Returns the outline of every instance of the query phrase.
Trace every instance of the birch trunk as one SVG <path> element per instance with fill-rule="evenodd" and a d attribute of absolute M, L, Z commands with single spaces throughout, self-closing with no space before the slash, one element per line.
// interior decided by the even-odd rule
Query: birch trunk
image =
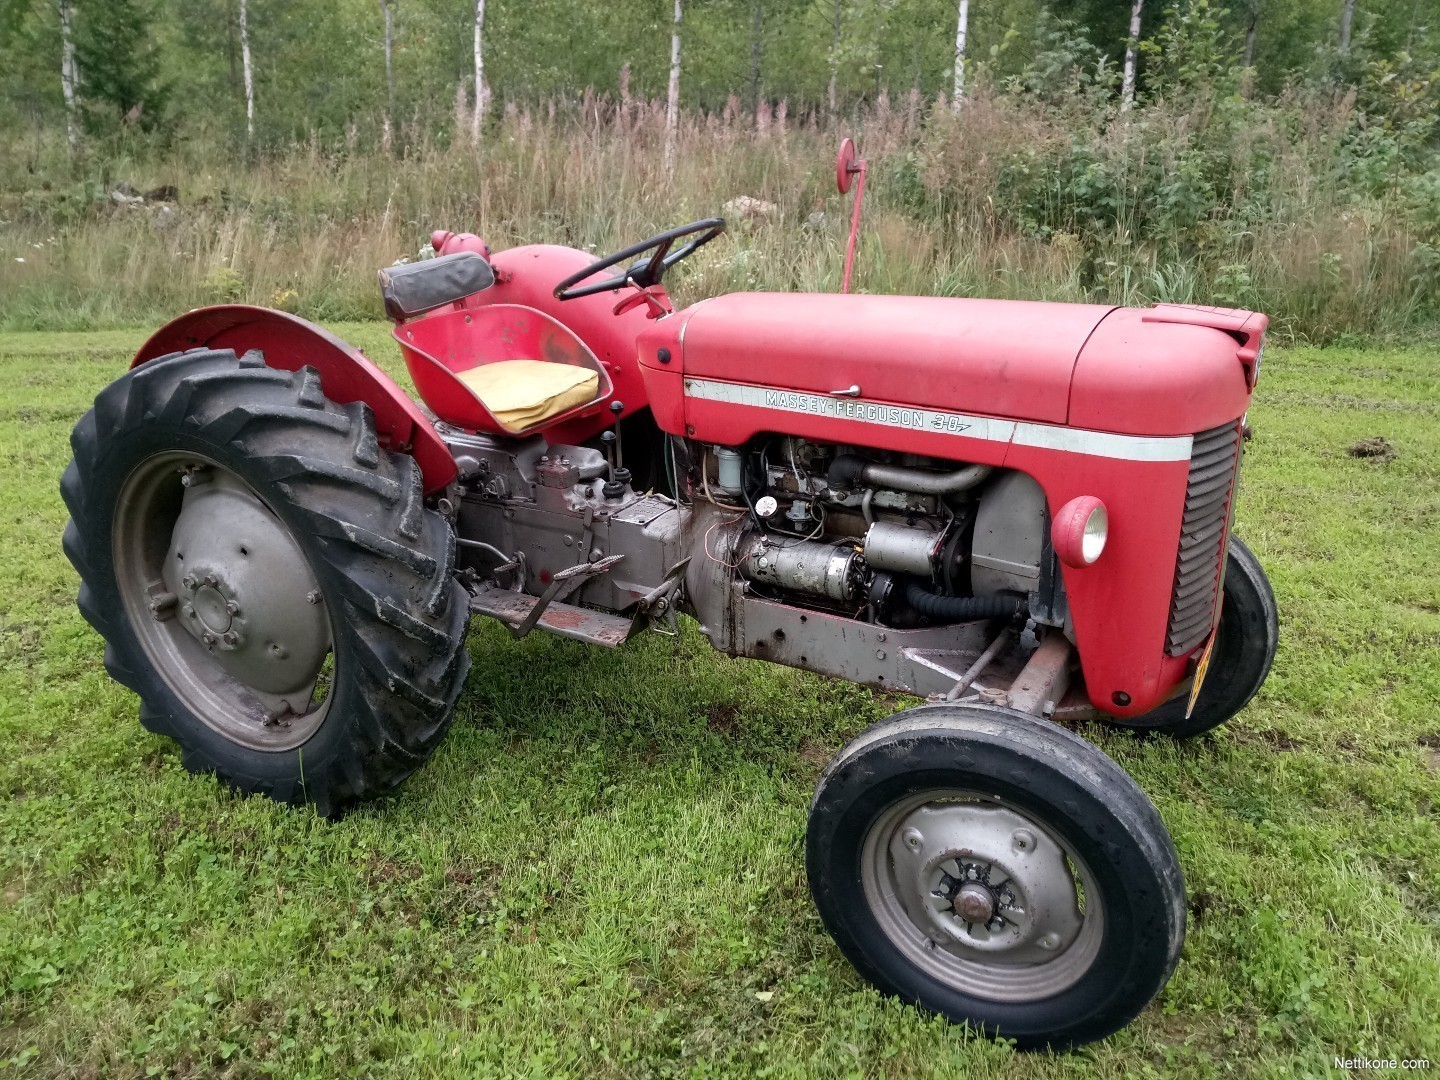
<path fill-rule="evenodd" d="M 751 108 L 752 112 L 758 109 L 760 98 L 760 89 L 763 49 L 762 37 L 763 31 L 763 17 L 761 0 L 756 0 L 753 11 L 751 62 Z"/>
<path fill-rule="evenodd" d="M 969 0 L 959 0 L 956 30 L 952 107 L 958 110 L 965 91 L 965 72 L 969 6 Z"/>
<path fill-rule="evenodd" d="M 247 138 L 254 139 L 254 88 L 253 69 L 248 30 L 248 0 L 239 0 L 239 26 L 246 108 Z"/>
<path fill-rule="evenodd" d="M 393 30 L 392 13 L 388 0 L 378 0 L 384 23 L 384 59 L 386 86 L 386 105 L 382 123 L 382 151 L 388 155 L 391 149 L 392 129 L 392 120 L 394 105 L 394 89 L 392 69 Z"/>
<path fill-rule="evenodd" d="M 387 114 L 393 110 L 394 89 L 392 65 L 393 45 L 393 24 L 392 11 L 388 0 L 379 0 L 379 5 L 382 13 L 384 24 L 384 62 L 386 86 Z"/>
<path fill-rule="evenodd" d="M 840 36 L 840 0 L 834 0 L 833 9 L 833 17 L 832 46 L 830 58 L 830 77 L 828 89 L 828 101 L 829 113 L 832 120 L 835 116 L 837 103 L 836 99 Z"/>
<path fill-rule="evenodd" d="M 487 104 L 488 92 L 484 78 L 483 32 L 486 4 L 486 0 L 476 0 L 473 39 L 474 73 L 474 104 L 471 121 L 471 142 L 478 144 L 480 137 L 483 116 Z"/>
<path fill-rule="evenodd" d="M 1138 45 L 1141 28 L 1141 22 L 1144 0 L 1133 0 L 1124 63 L 1121 94 L 1121 107 L 1124 112 L 1130 110 L 1134 104 Z"/>
<path fill-rule="evenodd" d="M 69 0 L 59 0 L 58 4 L 62 42 L 61 83 L 66 112 L 67 142 L 71 155 L 77 152 L 79 144 L 78 110 L 76 90 L 78 80 L 75 55 L 71 5 Z"/>
<path fill-rule="evenodd" d="M 1342 56 L 1348 55 L 1351 46 L 1353 23 L 1356 5 L 1356 0 L 1343 0 L 1342 7 L 1339 34 L 1339 51 Z"/>
<path fill-rule="evenodd" d="M 679 101 L 681 66 L 681 36 L 682 0 L 675 0 L 672 33 L 670 70 L 668 88 L 663 162 L 667 179 L 673 177 L 678 137 Z"/>

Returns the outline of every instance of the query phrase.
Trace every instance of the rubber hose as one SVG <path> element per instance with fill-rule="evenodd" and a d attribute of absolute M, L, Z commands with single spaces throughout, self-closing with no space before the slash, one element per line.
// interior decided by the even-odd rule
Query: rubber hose
<path fill-rule="evenodd" d="M 1022 611 L 1025 601 L 1017 596 L 1001 595 L 961 597 L 937 594 L 912 581 L 905 586 L 905 600 L 917 611 L 926 616 L 954 622 L 996 618 L 1008 618 L 1016 616 Z"/>

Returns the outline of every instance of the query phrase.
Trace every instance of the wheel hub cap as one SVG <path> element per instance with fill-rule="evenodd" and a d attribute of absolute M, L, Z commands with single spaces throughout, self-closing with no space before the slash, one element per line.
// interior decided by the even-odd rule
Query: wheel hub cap
<path fill-rule="evenodd" d="M 329 709 L 332 674 L 325 671 L 332 644 L 332 621 L 304 550 L 278 516 L 237 474 L 196 454 L 173 449 L 145 459 L 128 476 L 117 495 L 112 550 L 121 601 L 151 665 L 194 718 L 236 743 L 255 750 L 281 752 L 303 745 L 323 723 Z"/>
<path fill-rule="evenodd" d="M 862 888 L 883 932 L 910 962 L 950 987 L 989 1000 L 1017 1002 L 1043 999 L 1074 985 L 1095 960 L 1104 932 L 1104 904 L 1087 869 L 1062 841 L 1025 812 L 987 794 L 943 789 L 912 794 L 887 809 L 870 828 L 861 853 Z"/>
<path fill-rule="evenodd" d="M 188 472 L 184 496 L 163 567 L 165 586 L 179 597 L 183 627 L 211 652 L 226 672 L 258 693 L 283 697 L 293 713 L 300 714 L 330 644 L 329 627 L 317 586 L 304 555 L 288 531 L 250 490 L 223 470 L 207 469 Z"/>
<path fill-rule="evenodd" d="M 1019 813 L 997 805 L 924 804 L 905 818 L 891 846 L 895 869 L 915 921 L 935 939 L 961 952 L 1017 962 L 1041 962 L 1077 937 L 1083 920 L 1077 908 L 1074 880 L 1060 847 Z"/>
<path fill-rule="evenodd" d="M 229 602 L 219 588 L 217 582 L 217 586 L 205 585 L 190 592 L 191 607 L 187 610 L 187 616 L 192 611 L 202 627 L 214 635 L 224 634 L 230 629 L 232 618 L 227 606 Z"/>
<path fill-rule="evenodd" d="M 987 887 L 976 882 L 968 882 L 957 887 L 952 903 L 954 914 L 968 923 L 989 924 L 994 917 L 996 905 L 995 897 Z"/>

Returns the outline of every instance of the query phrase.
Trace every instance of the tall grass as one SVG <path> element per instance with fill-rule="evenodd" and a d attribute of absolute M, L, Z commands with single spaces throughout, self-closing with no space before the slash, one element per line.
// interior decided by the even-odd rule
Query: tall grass
<path fill-rule="evenodd" d="M 717 214 L 728 200 L 743 195 L 775 204 L 769 213 L 733 222 L 729 236 L 682 265 L 672 285 L 682 301 L 735 289 L 826 290 L 837 287 L 849 206 L 834 190 L 833 155 L 840 132 L 853 132 L 872 163 L 857 283 L 861 291 L 1137 303 L 1172 301 L 1254 306 L 1269 311 L 1282 334 L 1312 340 L 1410 330 L 1433 318 L 1440 263 L 1430 242 L 1440 230 L 1440 184 L 1413 170 L 1362 184 L 1349 170 L 1353 101 L 1225 104 L 1244 113 L 1217 124 L 1213 103 L 1155 104 L 1126 116 L 981 87 L 957 112 L 913 97 L 894 104 L 883 97 L 842 122 L 787 116 L 784 107 L 685 114 L 674 177 L 662 171 L 663 107 L 654 103 L 587 96 L 571 106 L 507 107 L 478 145 L 423 143 L 398 156 L 312 142 L 256 161 L 197 145 L 118 147 L 83 179 L 42 181 L 13 171 L 0 177 L 0 328 L 73 329 L 156 322 L 186 308 L 223 300 L 277 305 L 319 320 L 380 317 L 374 270 L 417 252 L 435 227 L 479 232 L 495 247 L 552 241 L 604 252 L 681 221 Z M 179 203 L 117 203 L 110 192 L 121 179 L 140 191 L 174 184 Z"/>

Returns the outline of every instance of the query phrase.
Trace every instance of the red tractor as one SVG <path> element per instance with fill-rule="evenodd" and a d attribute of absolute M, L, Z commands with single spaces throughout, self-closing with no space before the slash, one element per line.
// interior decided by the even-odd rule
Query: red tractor
<path fill-rule="evenodd" d="M 720 652 L 759 658 L 927 699 L 856 737 L 823 772 L 810 811 L 805 864 L 816 905 L 840 949 L 877 988 L 1024 1046 L 1070 1047 L 1117 1031 L 1163 988 L 1180 956 L 1187 908 L 1177 855 L 1155 807 L 1110 757 L 1055 722 L 1094 720 L 1185 737 L 1222 723 L 1250 701 L 1269 671 L 1278 635 L 1274 600 L 1257 559 L 1229 532 L 1245 417 L 1259 369 L 1266 317 L 1245 311 L 1165 305 L 1150 308 L 891 296 L 740 293 L 673 310 L 665 272 L 725 230 L 715 217 L 670 230 L 600 260 L 564 246 L 524 246 L 493 254 L 475 235 L 435 233 L 436 258 L 380 272 L 385 307 L 424 408 L 343 340 L 284 312 L 230 305 L 191 311 L 158 331 L 76 426 L 62 492 L 72 515 L 63 543 L 82 580 L 78 606 L 106 641 L 107 670 L 139 696 L 142 724 L 179 742 L 186 768 L 328 815 L 396 788 L 444 737 L 470 664 L 465 632 L 472 613 L 612 648 L 686 613 Z M 863 167 L 849 150 L 839 169 L 842 191 Z"/>

